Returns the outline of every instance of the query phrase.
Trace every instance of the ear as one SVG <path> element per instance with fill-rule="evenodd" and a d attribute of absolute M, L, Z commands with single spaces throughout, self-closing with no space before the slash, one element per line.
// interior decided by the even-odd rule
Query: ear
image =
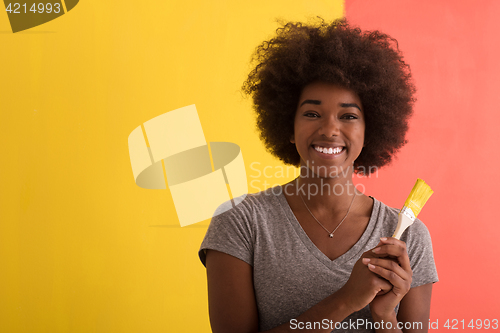
<path fill-rule="evenodd" d="M 293 144 L 295 144 L 295 141 L 294 136 L 293 134 L 290 138 L 290 142 Z"/>

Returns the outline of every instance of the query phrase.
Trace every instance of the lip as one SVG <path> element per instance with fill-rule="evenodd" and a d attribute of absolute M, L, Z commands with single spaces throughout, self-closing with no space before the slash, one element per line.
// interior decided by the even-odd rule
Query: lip
<path fill-rule="evenodd" d="M 317 143 L 319 144 L 312 144 L 310 147 L 314 152 L 315 153 L 322 158 L 329 159 L 334 159 L 339 157 L 343 155 L 346 151 L 346 147 L 341 145 L 335 144 L 329 143 L 331 144 L 321 144 Z M 325 148 L 342 148 L 341 152 L 337 154 L 329 154 L 320 152 L 315 149 L 315 146 L 317 146 Z"/>
<path fill-rule="evenodd" d="M 345 145 L 340 144 L 336 143 L 318 142 L 312 144 L 313 148 L 315 147 L 313 146 L 317 146 L 325 148 L 339 148 L 337 147 L 345 148 Z"/>

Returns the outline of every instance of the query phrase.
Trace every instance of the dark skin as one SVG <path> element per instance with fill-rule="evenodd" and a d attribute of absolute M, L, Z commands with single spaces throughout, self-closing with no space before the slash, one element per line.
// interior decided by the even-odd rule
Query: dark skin
<path fill-rule="evenodd" d="M 229 333 L 233 332 L 252 333 L 258 332 L 258 319 L 257 306 L 253 288 L 252 267 L 243 261 L 224 253 L 209 249 L 206 260 L 208 285 L 210 323 L 214 333 Z M 368 304 L 376 298 L 378 293 L 384 294 L 391 291 L 392 286 L 369 271 L 360 259 L 356 265 L 346 286 L 322 301 L 298 317 L 297 320 L 305 322 L 310 321 L 320 321 L 326 318 L 339 322 L 358 309 L 363 308 L 362 304 Z M 428 321 L 432 288 L 432 284 L 427 284 L 409 290 L 401 301 L 397 320 L 401 322 L 423 322 L 423 330 L 402 330 L 406 332 L 427 332 L 427 325 Z M 358 296 L 348 290 L 356 290 L 363 296 L 358 304 L 348 308 L 346 300 Z M 266 332 L 300 332 L 300 330 L 291 330 L 288 323 Z M 307 330 L 307 332 L 318 332 L 329 333 L 329 330 Z M 394 332 L 401 332 L 401 330 L 394 330 Z M 368 257 L 370 253 L 364 253 Z M 358 286 L 364 288 L 359 290 Z"/>
<path fill-rule="evenodd" d="M 284 186 L 286 199 L 293 213 L 312 242 L 332 261 L 346 252 L 359 240 L 366 228 L 373 208 L 372 199 L 356 191 L 352 182 L 352 165 L 363 147 L 365 122 L 362 105 L 358 97 L 353 91 L 328 84 L 317 82 L 305 87 L 300 97 L 295 120 L 294 136 L 289 140 L 295 144 L 301 158 L 301 175 L 298 179 Z M 344 286 L 296 318 L 299 322 L 313 322 L 328 319 L 338 323 L 351 314 L 369 305 L 374 321 L 392 322 L 392 330 L 380 330 L 376 332 L 402 332 L 397 326 L 397 322 L 423 322 L 421 330 L 402 330 L 406 332 L 427 332 L 432 284 L 425 285 L 410 289 L 412 273 L 405 243 L 393 238 L 383 238 L 375 248 L 364 253 L 354 266 L 349 279 Z M 232 256 L 213 250 L 208 250 L 206 259 L 210 320 L 213 332 L 218 333 L 232 332 L 253 333 L 258 331 L 258 314 L 253 285 L 252 266 Z M 318 224 L 307 210 L 297 192 L 297 188 L 323 185 L 327 184 L 332 188 L 343 188 L 342 192 L 303 196 L 304 201 L 317 219 L 331 232 L 346 214 L 353 197 L 355 201 L 348 216 L 332 238 Z M 298 332 L 287 323 L 266 332 Z M 331 332 L 326 328 L 306 331 L 309 332 Z M 394 309 L 399 302 L 400 307 L 397 318 Z M 321 152 L 323 148 L 332 148 L 332 151 Z M 315 170 L 311 165 L 322 167 Z"/>

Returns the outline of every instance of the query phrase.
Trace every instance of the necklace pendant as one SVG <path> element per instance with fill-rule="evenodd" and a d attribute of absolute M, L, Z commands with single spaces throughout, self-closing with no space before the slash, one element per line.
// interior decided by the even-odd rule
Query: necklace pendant
<path fill-rule="evenodd" d="M 343 219 L 339 222 L 336 228 L 330 233 L 328 229 L 316 218 L 307 205 L 303 198 L 299 192 L 299 197 L 300 197 L 305 207 L 315 221 L 328 233 L 330 238 L 333 238 L 335 232 L 341 225 L 344 222 L 348 215 L 355 199 L 357 194 L 355 192 L 354 194 L 346 214 Z M 298 182 L 298 177 L 297 180 Z"/>

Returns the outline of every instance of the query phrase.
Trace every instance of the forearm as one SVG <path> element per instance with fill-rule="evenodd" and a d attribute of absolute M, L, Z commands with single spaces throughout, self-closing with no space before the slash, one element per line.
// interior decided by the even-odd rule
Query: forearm
<path fill-rule="evenodd" d="M 373 326 L 375 330 L 375 332 L 380 333 L 401 333 L 402 331 L 398 326 L 398 322 L 397 317 L 395 312 L 392 312 L 392 313 L 386 316 L 382 317 L 377 316 L 376 314 L 372 314 L 372 316 L 374 324 Z"/>

